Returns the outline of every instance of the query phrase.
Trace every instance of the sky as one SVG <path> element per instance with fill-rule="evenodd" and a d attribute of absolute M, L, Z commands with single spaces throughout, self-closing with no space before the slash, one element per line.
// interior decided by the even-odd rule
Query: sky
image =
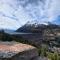
<path fill-rule="evenodd" d="M 60 0 L 0 0 L 0 29 L 14 29 L 15 30 L 19 28 L 25 24 L 29 21 L 33 21 L 36 22 L 37 20 L 37 23 L 44 23 L 49 22 L 53 23 L 60 24 Z"/>

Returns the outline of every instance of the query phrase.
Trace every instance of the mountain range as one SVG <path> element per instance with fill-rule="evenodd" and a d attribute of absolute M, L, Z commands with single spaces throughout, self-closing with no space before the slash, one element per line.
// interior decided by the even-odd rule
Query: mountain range
<path fill-rule="evenodd" d="M 49 22 L 45 24 L 34 23 L 28 22 L 27 23 L 15 31 L 18 32 L 22 32 L 31 33 L 29 32 L 36 33 L 41 32 L 43 30 L 48 28 L 51 29 L 60 29 L 60 25 L 53 24 Z"/>

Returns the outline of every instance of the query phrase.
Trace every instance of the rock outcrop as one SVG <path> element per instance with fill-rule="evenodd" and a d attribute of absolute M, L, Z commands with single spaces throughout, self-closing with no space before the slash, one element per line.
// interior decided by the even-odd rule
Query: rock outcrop
<path fill-rule="evenodd" d="M 0 60 L 32 60 L 37 59 L 38 55 L 37 49 L 35 47 L 25 44 L 14 42 L 0 42 Z"/>

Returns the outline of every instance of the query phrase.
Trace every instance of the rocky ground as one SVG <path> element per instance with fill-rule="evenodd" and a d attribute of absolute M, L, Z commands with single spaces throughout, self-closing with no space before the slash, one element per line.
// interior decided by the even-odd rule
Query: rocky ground
<path fill-rule="evenodd" d="M 32 60 L 37 59 L 38 55 L 37 49 L 35 47 L 25 44 L 14 42 L 0 42 L 0 60 L 6 60 L 4 59 L 9 60 L 9 59 L 12 60 Z"/>

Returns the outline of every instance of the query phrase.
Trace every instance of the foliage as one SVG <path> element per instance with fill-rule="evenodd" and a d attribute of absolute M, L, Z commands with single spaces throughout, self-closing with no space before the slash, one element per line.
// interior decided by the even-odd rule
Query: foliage
<path fill-rule="evenodd" d="M 41 46 L 41 48 L 38 48 L 38 52 L 40 56 L 45 56 L 46 58 L 47 54 L 48 47 L 45 45 L 46 46 Z"/>
<path fill-rule="evenodd" d="M 4 31 L 3 29 L 0 33 L 0 40 L 5 41 L 11 41 L 12 39 L 10 35 L 4 32 Z"/>
<path fill-rule="evenodd" d="M 57 52 L 51 53 L 49 51 L 47 57 L 51 60 L 60 60 L 60 57 L 58 53 Z"/>
<path fill-rule="evenodd" d="M 53 53 L 49 51 L 48 52 L 48 47 L 46 46 L 44 47 L 42 47 L 38 48 L 38 52 L 41 57 L 46 57 L 51 60 L 60 60 L 60 56 L 58 52 L 54 51 L 56 52 Z"/>
<path fill-rule="evenodd" d="M 10 35 L 9 34 L 5 34 L 5 32 L 2 38 L 3 41 L 12 41 L 12 39 Z"/>

